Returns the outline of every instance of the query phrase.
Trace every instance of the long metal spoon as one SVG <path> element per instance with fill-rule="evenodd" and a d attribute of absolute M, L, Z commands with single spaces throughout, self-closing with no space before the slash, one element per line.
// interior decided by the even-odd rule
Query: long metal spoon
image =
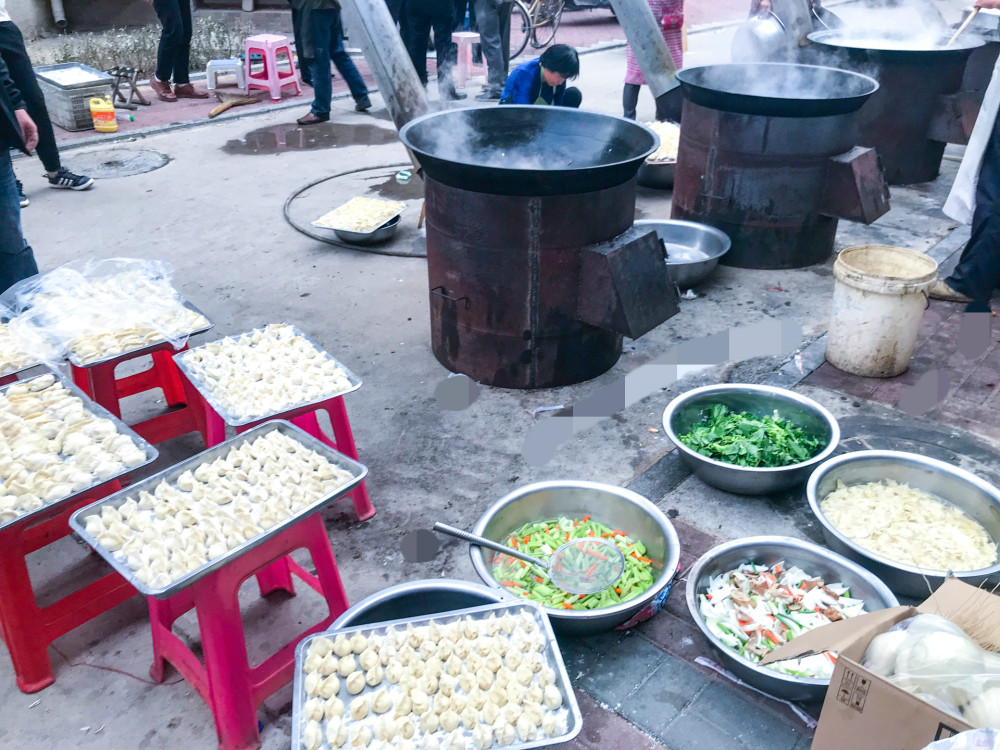
<path fill-rule="evenodd" d="M 621 550 L 613 543 L 605 539 L 581 538 L 568 541 L 555 550 L 546 562 L 512 548 L 469 532 L 437 521 L 433 528 L 438 531 L 528 562 L 540 568 L 554 585 L 563 590 L 573 594 L 588 595 L 608 589 L 620 579 L 624 571 L 625 563 Z"/>

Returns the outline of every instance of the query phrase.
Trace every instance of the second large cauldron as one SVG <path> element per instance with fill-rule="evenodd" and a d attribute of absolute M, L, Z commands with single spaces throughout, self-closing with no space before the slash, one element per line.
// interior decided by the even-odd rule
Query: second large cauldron
<path fill-rule="evenodd" d="M 685 96 L 671 217 L 709 224 L 725 232 L 732 239 L 732 249 L 720 262 L 732 266 L 763 269 L 797 268 L 824 261 L 832 253 L 838 218 L 870 223 L 888 211 L 888 194 L 873 149 L 856 148 L 856 113 L 879 86 L 873 79 L 847 71 L 817 66 L 776 63 L 714 65 L 684 69 L 677 74 Z"/>
<path fill-rule="evenodd" d="M 486 384 L 511 388 L 542 388 L 576 383 L 598 376 L 614 365 L 621 353 L 623 336 L 639 337 L 677 312 L 677 292 L 670 282 L 662 246 L 654 232 L 633 230 L 636 177 L 639 166 L 659 145 L 653 131 L 624 119 L 563 108 L 535 106 L 507 106 L 437 112 L 414 120 L 402 128 L 399 136 L 420 161 L 425 184 L 432 351 L 443 366 Z"/>

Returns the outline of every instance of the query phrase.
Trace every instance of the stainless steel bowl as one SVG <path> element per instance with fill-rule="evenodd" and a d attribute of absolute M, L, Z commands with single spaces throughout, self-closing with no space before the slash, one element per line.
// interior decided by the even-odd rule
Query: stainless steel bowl
<path fill-rule="evenodd" d="M 338 238 L 345 242 L 360 245 L 372 245 L 387 241 L 393 237 L 400 223 L 401 216 L 397 215 L 384 224 L 372 231 L 367 233 L 357 232 L 341 229 L 335 229 L 334 231 Z"/>
<path fill-rule="evenodd" d="M 500 542 L 511 532 L 527 523 L 560 516 L 579 518 L 587 515 L 624 531 L 647 546 L 647 557 L 663 566 L 650 589 L 634 599 L 612 607 L 586 611 L 545 608 L 554 628 L 561 634 L 584 635 L 607 631 L 628 620 L 656 599 L 671 581 L 679 565 L 680 545 L 676 532 L 668 519 L 653 503 L 632 491 L 616 486 L 584 481 L 551 481 L 532 484 L 510 493 L 491 506 L 475 525 L 473 533 Z M 493 552 L 473 545 L 470 549 L 473 565 L 483 582 L 492 588 L 501 588 L 491 574 Z"/>
<path fill-rule="evenodd" d="M 856 451 L 828 460 L 817 468 L 809 479 L 806 492 L 811 509 L 822 526 L 828 545 L 842 554 L 860 563 L 883 579 L 896 594 L 919 599 L 925 598 L 943 582 L 948 572 L 931 570 L 890 560 L 866 549 L 842 534 L 821 511 L 820 502 L 835 488 L 838 479 L 847 485 L 890 479 L 933 494 L 952 503 L 982 525 L 996 542 L 1000 542 L 1000 491 L 975 475 L 941 461 L 920 455 L 894 451 Z M 1000 562 L 982 570 L 953 572 L 954 576 L 977 587 L 989 578 L 1000 578 Z"/>
<path fill-rule="evenodd" d="M 683 462 L 695 475 L 708 484 L 735 494 L 762 495 L 786 491 L 806 481 L 815 467 L 833 453 L 841 439 L 839 425 L 831 413 L 815 401 L 785 389 L 762 385 L 740 384 L 718 384 L 692 389 L 674 399 L 666 408 L 663 417 L 663 427 L 668 437 L 675 445 Z M 784 467 L 772 468 L 741 467 L 712 459 L 689 448 L 678 438 L 700 422 L 713 404 L 722 404 L 737 412 L 746 411 L 758 416 L 771 415 L 775 412 L 799 426 L 808 434 L 820 438 L 825 444 L 823 450 L 810 460 Z"/>
<path fill-rule="evenodd" d="M 665 190 L 672 189 L 674 185 L 676 162 L 652 162 L 647 160 L 640 167 L 637 174 L 637 181 L 639 185 L 648 188 Z"/>
<path fill-rule="evenodd" d="M 678 220 L 641 220 L 633 222 L 636 228 L 655 231 L 662 242 L 667 256 L 667 262 L 673 282 L 683 289 L 688 289 L 704 281 L 716 267 L 719 261 L 731 248 L 731 240 L 726 234 L 717 228 L 694 222 Z"/>
<path fill-rule="evenodd" d="M 331 630 L 404 618 L 436 614 L 444 612 L 495 603 L 511 598 L 504 591 L 457 579 L 432 579 L 401 583 L 382 590 L 364 599 L 352 606 L 331 625 Z"/>
<path fill-rule="evenodd" d="M 789 700 L 818 701 L 823 697 L 829 685 L 829 679 L 804 678 L 783 674 L 756 664 L 726 647 L 709 629 L 701 616 L 698 597 L 707 587 L 711 578 L 749 562 L 771 565 L 783 560 L 787 566 L 798 566 L 809 575 L 820 576 L 828 583 L 842 583 L 850 587 L 852 595 L 864 600 L 868 612 L 898 606 L 898 601 L 890 589 L 873 574 L 840 555 L 808 542 L 791 538 L 775 536 L 762 536 L 735 540 L 718 546 L 705 553 L 690 569 L 687 581 L 686 600 L 692 619 L 717 651 L 723 664 L 745 682 L 772 695 Z"/>
<path fill-rule="evenodd" d="M 746 63 L 790 60 L 792 51 L 792 45 L 783 23 L 774 12 L 766 12 L 751 17 L 738 26 L 735 32 L 731 46 L 731 60 L 736 63 Z"/>

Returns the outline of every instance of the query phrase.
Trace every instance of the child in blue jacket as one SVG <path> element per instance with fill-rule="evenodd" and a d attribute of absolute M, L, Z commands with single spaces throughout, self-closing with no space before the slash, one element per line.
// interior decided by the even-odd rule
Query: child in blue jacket
<path fill-rule="evenodd" d="M 566 44 L 557 44 L 549 48 L 537 59 L 521 64 L 509 75 L 501 96 L 500 104 L 552 105 L 578 108 L 582 100 L 580 90 L 574 87 L 567 88 L 566 81 L 577 77 L 579 73 L 579 58 L 576 50 Z"/>

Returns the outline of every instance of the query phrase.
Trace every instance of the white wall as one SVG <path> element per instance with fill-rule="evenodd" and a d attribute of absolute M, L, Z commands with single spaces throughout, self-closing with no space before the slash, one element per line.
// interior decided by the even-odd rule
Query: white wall
<path fill-rule="evenodd" d="M 25 36 L 30 39 L 55 30 L 52 18 L 51 7 L 48 0 L 7 0 L 6 5 L 9 14 Z"/>

